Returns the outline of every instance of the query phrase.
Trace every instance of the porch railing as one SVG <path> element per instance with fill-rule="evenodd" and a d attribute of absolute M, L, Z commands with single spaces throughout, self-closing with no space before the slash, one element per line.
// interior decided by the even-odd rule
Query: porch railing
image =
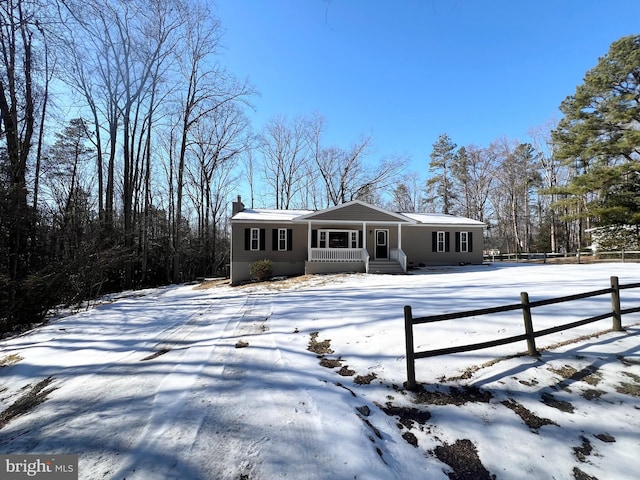
<path fill-rule="evenodd" d="M 402 268 L 405 273 L 407 270 L 407 257 L 405 253 L 400 249 L 391 249 L 390 252 L 390 259 L 398 262 Z"/>
<path fill-rule="evenodd" d="M 312 248 L 310 261 L 327 262 L 361 262 L 365 261 L 365 257 L 363 253 L 364 249 L 356 248 L 351 249 L 347 248 Z"/>

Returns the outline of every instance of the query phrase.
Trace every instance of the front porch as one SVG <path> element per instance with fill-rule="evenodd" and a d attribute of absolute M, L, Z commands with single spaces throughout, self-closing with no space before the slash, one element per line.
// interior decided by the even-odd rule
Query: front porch
<path fill-rule="evenodd" d="M 316 273 L 330 273 L 349 272 L 372 273 L 406 273 L 407 269 L 407 257 L 401 249 L 393 248 L 389 249 L 389 255 L 385 258 L 372 259 L 366 248 L 309 248 L 309 259 L 305 263 L 305 273 L 309 274 Z"/>

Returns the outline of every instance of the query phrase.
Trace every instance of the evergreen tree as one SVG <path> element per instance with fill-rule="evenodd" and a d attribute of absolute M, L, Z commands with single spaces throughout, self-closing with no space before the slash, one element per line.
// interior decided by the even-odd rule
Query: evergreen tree
<path fill-rule="evenodd" d="M 440 204 L 441 212 L 447 214 L 452 213 L 453 201 L 455 196 L 452 187 L 452 164 L 454 161 L 457 146 L 445 132 L 439 136 L 437 140 L 433 145 L 433 149 L 430 155 L 429 171 L 433 174 L 427 182 L 427 191 L 433 189 L 437 197 L 439 197 L 439 202 L 435 202 L 433 197 L 429 200 Z"/>
<path fill-rule="evenodd" d="M 575 168 L 578 173 L 568 191 L 580 191 L 584 205 L 580 215 L 594 220 L 595 226 L 640 225 L 640 196 L 636 190 L 640 179 L 640 35 L 631 35 L 614 42 L 605 56 L 599 59 L 598 64 L 585 75 L 584 83 L 576 88 L 576 92 L 563 101 L 560 108 L 564 115 L 553 135 L 557 157 Z"/>

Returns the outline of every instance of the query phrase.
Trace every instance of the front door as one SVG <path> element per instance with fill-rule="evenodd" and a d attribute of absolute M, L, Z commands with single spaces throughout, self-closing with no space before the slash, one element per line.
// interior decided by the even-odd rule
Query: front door
<path fill-rule="evenodd" d="M 375 232 L 375 259 L 388 259 L 388 230 L 377 229 Z"/>

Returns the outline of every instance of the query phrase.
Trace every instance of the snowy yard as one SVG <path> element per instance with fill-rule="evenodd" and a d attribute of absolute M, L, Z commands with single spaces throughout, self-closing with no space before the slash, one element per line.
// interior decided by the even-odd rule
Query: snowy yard
<path fill-rule="evenodd" d="M 24 335 L 0 342 L 0 452 L 79 454 L 80 479 L 200 479 L 205 480 L 362 479 L 636 479 L 640 464 L 640 313 L 622 316 L 627 332 L 590 335 L 611 328 L 611 319 L 538 339 L 538 349 L 553 346 L 538 359 L 526 356 L 506 357 L 527 350 L 525 342 L 480 351 L 416 360 L 416 375 L 424 390 L 416 393 L 403 390 L 406 379 L 403 306 L 412 305 L 415 317 L 517 303 L 525 290 L 532 301 L 609 287 L 609 276 L 617 275 L 621 284 L 640 282 L 640 264 L 610 264 L 582 265 L 531 265 L 521 264 L 428 268 L 403 276 L 353 274 L 303 277 L 235 288 L 220 282 L 199 286 L 178 286 L 120 294 L 92 308 L 50 322 Z M 417 351 L 484 341 L 523 333 L 522 314 L 518 311 L 414 327 Z M 612 308 L 609 295 L 535 309 L 532 322 L 537 330 L 602 313 Z M 640 289 L 622 291 L 622 308 L 640 305 Z"/>

